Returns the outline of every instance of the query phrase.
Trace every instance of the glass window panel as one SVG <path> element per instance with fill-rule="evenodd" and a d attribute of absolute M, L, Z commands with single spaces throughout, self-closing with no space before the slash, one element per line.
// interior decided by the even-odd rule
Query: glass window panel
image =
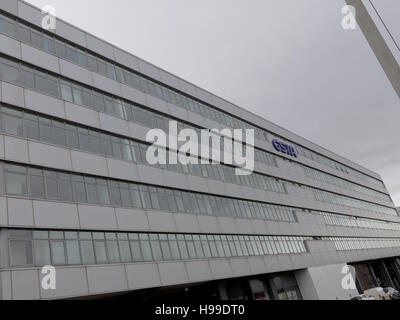
<path fill-rule="evenodd" d="M 118 247 L 118 242 L 116 241 L 107 241 L 108 256 L 110 261 L 111 262 L 113 263 L 120 262 L 120 257 Z"/>
<path fill-rule="evenodd" d="M 31 177 L 30 175 L 30 188 L 31 196 L 34 198 L 38 198 L 43 199 L 45 196 L 45 190 L 44 177 L 40 176 L 36 176 L 32 175 Z"/>
<path fill-rule="evenodd" d="M 75 198 L 78 202 L 83 203 L 87 203 L 87 199 L 85 186 L 83 182 L 79 182 L 75 181 L 73 183 L 73 187 Z"/>
<path fill-rule="evenodd" d="M 140 245 L 138 241 L 130 241 L 130 244 L 132 256 L 132 260 L 135 261 L 142 261 L 142 257 L 141 252 Z"/>
<path fill-rule="evenodd" d="M 15 27 L 15 21 L 14 21 L 3 16 L 0 16 L 0 33 L 2 33 L 14 38 L 16 34 Z"/>
<path fill-rule="evenodd" d="M 60 199 L 64 201 L 73 201 L 74 199 L 73 194 L 71 181 L 62 179 L 60 179 L 59 182 Z"/>
<path fill-rule="evenodd" d="M 20 82 L 22 85 L 23 86 L 32 89 L 36 88 L 35 87 L 34 75 L 32 71 L 29 69 L 25 67 L 21 66 L 20 81 Z"/>
<path fill-rule="evenodd" d="M 152 255 L 152 253 L 150 245 L 148 240 L 142 240 L 141 238 L 140 245 L 143 258 L 144 261 L 151 261 L 153 260 Z M 147 238 L 147 235 L 146 236 Z"/>
<path fill-rule="evenodd" d="M 40 118 L 39 121 L 40 136 L 40 140 L 50 142 L 52 142 L 52 129 L 51 120 L 46 118 Z"/>
<path fill-rule="evenodd" d="M 10 257 L 11 261 L 10 261 L 12 266 L 18 266 L 31 265 L 33 262 L 31 241 L 17 240 L 10 240 Z"/>
<path fill-rule="evenodd" d="M 8 62 L 3 61 L 5 62 L 0 63 L 0 78 L 6 81 L 8 81 L 12 83 L 18 83 L 19 81 L 19 66 L 18 64 L 7 61 Z"/>
<path fill-rule="evenodd" d="M 107 259 L 106 246 L 104 241 L 94 241 L 95 254 L 97 263 L 107 263 Z"/>
<path fill-rule="evenodd" d="M 47 197 L 53 199 L 57 199 L 59 198 L 58 183 L 57 179 L 55 178 L 46 177 L 45 179 L 46 185 L 46 191 Z"/>
<path fill-rule="evenodd" d="M 82 256 L 82 260 L 83 264 L 93 264 L 95 263 L 95 259 L 92 241 L 80 241 L 80 244 Z"/>
<path fill-rule="evenodd" d="M 6 190 L 7 194 L 18 195 L 27 195 L 27 182 L 26 175 L 6 172 Z"/>
<path fill-rule="evenodd" d="M 66 248 L 68 264 L 74 265 L 75 264 L 81 264 L 81 261 L 79 249 L 79 242 L 75 240 L 67 240 L 66 243 Z"/>
<path fill-rule="evenodd" d="M 121 261 L 124 262 L 128 262 L 132 261 L 131 253 L 129 243 L 128 241 L 119 241 L 119 246 L 121 257 Z"/>
<path fill-rule="evenodd" d="M 14 135 L 23 136 L 22 118 L 18 118 L 10 115 L 4 114 L 2 116 L 3 122 L 3 126 L 5 133 L 11 134 Z"/>
<path fill-rule="evenodd" d="M 39 266 L 43 266 L 52 264 L 51 263 L 51 262 L 49 240 L 35 240 L 34 245 L 35 243 L 35 264 Z"/>

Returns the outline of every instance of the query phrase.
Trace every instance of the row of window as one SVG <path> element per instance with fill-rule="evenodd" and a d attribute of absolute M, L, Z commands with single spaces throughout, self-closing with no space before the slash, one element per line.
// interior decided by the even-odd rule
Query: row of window
<path fill-rule="evenodd" d="M 9 230 L 9 253 L 11 266 L 24 266 L 33 265 L 37 266 L 50 265 L 81 265 L 123 263 L 158 261 L 199 259 L 288 254 L 298 254 L 307 252 L 304 241 L 309 238 L 300 237 L 223 235 L 165 234 L 97 232 L 51 231 Z"/>
<path fill-rule="evenodd" d="M 2 106 L 0 105 L 0 132 L 52 143 L 59 145 L 78 149 L 137 163 L 148 165 L 146 160 L 147 144 L 136 142 L 130 139 L 126 139 L 116 136 L 89 129 L 47 117 L 39 116 L 33 113 Z M 184 165 L 179 163 L 173 164 L 155 165 L 161 168 L 218 180 L 235 184 L 248 186 L 276 192 L 286 192 L 283 183 L 277 180 L 260 174 L 242 175 L 235 175 L 235 167 L 219 164 L 192 164 Z"/>
<path fill-rule="evenodd" d="M 314 193 L 314 196 L 317 201 L 325 202 L 333 204 L 346 206 L 373 212 L 380 213 L 397 216 L 397 214 L 395 209 L 371 203 L 365 201 L 359 200 L 344 196 L 325 191 L 319 190 L 309 187 L 303 187 L 310 190 Z"/>
<path fill-rule="evenodd" d="M 317 180 L 338 186 L 346 189 L 377 198 L 382 200 L 386 200 L 390 202 L 392 201 L 389 195 L 373 190 L 345 180 L 329 174 L 327 174 L 309 167 L 303 166 L 306 176 L 311 178 Z"/>
<path fill-rule="evenodd" d="M 355 250 L 375 249 L 388 248 L 400 248 L 400 239 L 395 239 L 389 238 L 391 239 L 379 238 L 327 238 L 334 242 L 335 246 L 338 251 Z"/>
<path fill-rule="evenodd" d="M 387 230 L 400 231 L 400 223 L 396 223 L 392 222 L 378 220 L 362 218 L 351 216 L 338 215 L 324 212 L 319 212 L 324 218 L 327 225 L 332 225 L 350 227 L 368 228 L 371 229 Z"/>
<path fill-rule="evenodd" d="M 61 81 L 60 85 L 63 98 L 79 104 L 86 104 L 87 100 L 96 101 L 110 101 L 110 106 L 114 105 L 114 109 L 108 108 L 106 111 L 125 119 L 149 125 L 145 119 L 153 119 L 154 114 L 148 111 L 126 103 L 118 99 L 111 98 L 101 94 L 97 95 L 93 90 L 86 89 L 77 85 L 71 86 L 70 82 Z M 233 168 L 229 166 L 230 172 L 225 175 L 221 174 L 216 175 L 216 179 L 249 186 L 255 185 L 260 188 L 273 191 L 277 189 L 273 180 L 260 175 L 255 174 L 246 176 L 236 176 L 233 172 Z M 22 79 L 27 75 L 26 67 L 20 64 L 4 59 L 0 59 L 0 79 L 5 77 L 8 81 L 27 82 Z M 265 152 L 256 149 L 255 156 L 255 160 L 260 160 L 270 165 L 277 165 L 275 157 Z M 122 153 L 117 149 L 118 155 L 125 157 L 129 160 L 133 157 L 126 145 L 122 144 Z M 197 168 L 193 168 L 194 174 L 205 177 L 213 177 L 199 170 L 195 171 Z M 166 117 L 159 117 L 159 119 L 165 119 L 164 126 L 168 127 L 168 122 Z M 93 148 L 99 144 L 94 141 L 96 143 L 88 145 L 88 148 Z M 180 128 L 188 127 L 187 125 L 180 123 Z M 186 170 L 179 165 L 178 168 L 171 169 Z M 38 71 L 32 71 L 32 78 L 35 82 L 33 75 Z M 47 86 L 43 85 L 38 89 L 41 90 Z M 76 137 L 70 137 L 75 140 L 72 142 L 76 144 Z M 58 78 L 51 77 L 54 81 L 58 81 Z M 272 189 L 270 189 L 270 181 L 272 181 Z M 61 140 L 56 142 L 67 143 L 60 139 Z M 78 101 L 74 98 L 75 96 L 79 97 Z M 54 139 L 58 138 L 58 135 L 51 138 Z M 72 132 L 67 132 L 71 135 L 75 134 Z M 17 128 L 13 131 L 18 133 Z M 84 98 L 85 96 L 94 99 Z M 61 132 L 58 128 L 56 132 Z M 229 167 L 225 167 L 226 171 Z M 265 188 L 264 184 L 268 184 Z M 221 148 L 224 146 L 221 143 Z M 99 111 L 105 111 L 102 109 Z M 93 137 L 91 140 L 95 140 Z"/>
<path fill-rule="evenodd" d="M 244 121 L 201 103 L 155 82 L 144 78 L 137 74 L 116 65 L 69 44 L 64 41 L 48 35 L 39 29 L 34 29 L 23 23 L 5 17 L 0 14 L 0 32 L 36 47 L 49 53 L 72 62 L 90 70 L 154 96 L 224 124 L 231 128 L 254 129 L 257 137 L 267 141 L 271 141 L 269 134 L 266 130 L 256 127 Z M 312 160 L 328 166 L 339 171 L 352 175 L 378 186 L 384 187 L 382 181 L 369 176 L 296 144 L 290 143 L 296 147 L 298 153 Z M 56 90 L 51 90 L 54 95 Z"/>
<path fill-rule="evenodd" d="M 177 212 L 248 218 L 254 218 L 292 222 L 296 221 L 292 208 L 272 205 L 259 202 L 247 201 L 169 189 L 157 187 L 151 187 L 134 183 L 129 183 L 108 179 L 103 179 L 51 170 L 29 167 L 18 165 L 0 163 L 0 176 L 5 185 L 4 193 L 8 195 L 20 196 L 38 199 L 58 200 L 60 201 L 106 205 Z"/>
<path fill-rule="evenodd" d="M 50 199 L 73 202 L 141 208 L 149 208 L 176 211 L 175 206 L 169 207 L 168 201 L 156 201 L 164 203 L 162 206 L 156 205 L 150 200 L 138 202 L 139 197 L 137 192 L 131 190 L 144 190 L 149 187 L 107 179 L 101 179 L 82 175 L 65 173 L 52 170 L 40 169 L 19 165 L 0 162 L 0 174 L 4 177 L 0 177 L 3 182 L 0 187 L 6 186 L 3 192 L 8 195 L 13 195 L 44 199 Z M 384 214 L 388 208 L 388 215 L 390 208 L 379 206 L 345 197 L 336 195 L 307 187 L 316 193 L 316 195 L 324 194 L 328 194 L 330 198 L 340 197 L 344 202 L 338 204 L 351 205 L 361 205 L 368 210 L 381 210 Z M 217 203 L 226 203 L 226 209 L 216 211 L 223 215 L 229 216 L 236 212 L 237 216 L 243 216 L 246 211 L 242 211 L 238 209 L 232 209 L 232 203 L 236 202 L 221 197 Z M 204 204 L 198 204 L 181 211 L 186 212 L 213 214 L 211 210 L 202 210 L 198 208 Z M 154 187 L 152 192 L 154 198 L 160 198 L 161 194 L 165 194 L 172 191 L 167 189 Z M 187 192 L 182 194 L 191 195 L 190 199 L 196 199 L 196 193 Z M 265 214 L 256 210 L 255 217 L 261 217 Z M 206 207 L 210 208 L 211 205 L 207 202 Z M 198 200 L 193 200 L 195 204 Z"/>

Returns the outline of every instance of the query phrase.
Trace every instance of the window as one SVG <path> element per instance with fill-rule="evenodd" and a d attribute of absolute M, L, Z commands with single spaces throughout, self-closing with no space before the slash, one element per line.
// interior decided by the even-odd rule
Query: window
<path fill-rule="evenodd" d="M 30 183 L 30 192 L 32 197 L 35 198 L 43 199 L 45 196 L 45 185 L 42 170 L 34 169 L 30 168 L 29 171 L 30 175 L 29 179 Z"/>
<path fill-rule="evenodd" d="M 24 167 L 10 165 L 6 165 L 5 168 L 6 186 L 6 190 L 7 194 L 16 195 L 27 196 L 27 183 L 26 168 Z"/>
<path fill-rule="evenodd" d="M 22 114 L 22 112 L 12 109 L 3 107 L 2 109 L 3 113 L 2 118 L 2 126 L 4 129 L 5 133 L 11 134 L 14 135 L 23 136 Z"/>
<path fill-rule="evenodd" d="M 82 98 L 82 93 L 81 89 L 77 87 L 73 87 L 72 89 L 74 101 L 75 104 L 81 105 L 83 104 L 82 101 L 83 101 Z"/>
<path fill-rule="evenodd" d="M 51 240 L 51 248 L 53 264 L 56 265 L 64 265 L 66 264 L 65 253 L 64 245 L 64 241 L 55 240 Z"/>
<path fill-rule="evenodd" d="M 44 172 L 46 188 L 46 192 L 47 198 L 52 199 L 58 199 L 59 197 L 58 184 L 57 177 L 57 173 L 52 171 L 46 170 Z"/>
<path fill-rule="evenodd" d="M 31 69 L 21 66 L 21 68 L 20 79 L 19 79 L 22 86 L 32 89 L 36 88 L 35 87 L 34 74 Z"/>
<path fill-rule="evenodd" d="M 70 265 L 80 264 L 81 262 L 79 247 L 79 243 L 77 240 L 66 240 L 66 243 L 65 241 L 66 246 L 67 260 Z M 77 237 L 77 233 L 75 232 L 71 232 L 72 236 L 70 236 L 70 237 L 76 239 Z M 66 231 L 66 239 L 68 239 L 69 236 L 67 235 L 68 233 Z"/>
<path fill-rule="evenodd" d="M 35 79 L 36 89 L 52 96 L 59 97 L 59 94 L 58 79 L 52 76 L 46 74 L 42 72 L 36 71 L 35 74 Z"/>
<path fill-rule="evenodd" d="M 24 120 L 24 124 L 26 137 L 32 139 L 39 140 L 39 131 L 38 118 L 34 115 L 28 114 L 30 113 L 25 113 Z"/>
<path fill-rule="evenodd" d="M 62 99 L 67 100 L 65 101 L 73 102 L 72 90 L 70 84 L 66 82 L 62 81 L 61 82 L 61 89 Z"/>
<path fill-rule="evenodd" d="M 88 62 L 86 53 L 81 50 L 78 49 L 77 52 L 77 56 L 78 64 L 83 67 L 86 68 L 88 68 Z"/>
<path fill-rule="evenodd" d="M 7 61 L 3 59 L 0 59 L 1 64 L 0 65 L 0 79 L 13 83 L 18 83 L 19 77 L 19 66 L 18 64 L 11 61 Z"/>
<path fill-rule="evenodd" d="M 66 51 L 67 55 L 66 58 L 71 61 L 77 64 L 79 63 L 78 54 L 77 49 L 71 46 L 67 45 L 66 47 Z"/>
<path fill-rule="evenodd" d="M 11 261 L 10 262 L 12 266 L 20 266 L 29 265 L 33 264 L 32 247 L 31 241 L 29 240 L 10 240 L 10 257 Z"/>
<path fill-rule="evenodd" d="M 128 262 L 132 261 L 131 253 L 127 234 L 123 234 L 119 233 L 118 236 L 118 240 L 121 259 L 122 262 Z"/>
<path fill-rule="evenodd" d="M 107 263 L 107 256 L 106 245 L 105 240 L 104 233 L 93 233 L 94 245 L 96 260 L 97 263 Z"/>
<path fill-rule="evenodd" d="M 83 203 L 87 203 L 87 197 L 85 187 L 83 180 L 83 177 L 75 175 L 72 176 L 72 181 L 74 193 L 74 197 L 78 202 Z"/>
<path fill-rule="evenodd" d="M 14 38 L 16 33 L 15 28 L 15 23 L 14 21 L 3 16 L 0 16 L 0 33 L 2 33 Z"/>
<path fill-rule="evenodd" d="M 107 76 L 107 70 L 106 63 L 103 61 L 99 59 L 97 59 L 97 63 L 98 73 L 103 74 L 101 75 Z"/>
<path fill-rule="evenodd" d="M 95 57 L 89 54 L 87 55 L 88 65 L 90 70 L 97 73 L 98 72 L 96 59 Z"/>
<path fill-rule="evenodd" d="M 66 59 L 67 56 L 66 51 L 66 46 L 63 42 L 56 40 L 56 45 L 55 43 L 56 49 L 56 54 L 61 58 Z"/>

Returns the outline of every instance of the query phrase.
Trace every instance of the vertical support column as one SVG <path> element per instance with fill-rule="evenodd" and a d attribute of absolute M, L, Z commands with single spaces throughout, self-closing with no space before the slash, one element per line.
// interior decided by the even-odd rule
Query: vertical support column
<path fill-rule="evenodd" d="M 378 279 L 377 279 L 374 271 L 370 263 L 367 263 L 368 268 L 373 280 L 375 286 L 376 286 L 380 285 L 378 283 Z"/>

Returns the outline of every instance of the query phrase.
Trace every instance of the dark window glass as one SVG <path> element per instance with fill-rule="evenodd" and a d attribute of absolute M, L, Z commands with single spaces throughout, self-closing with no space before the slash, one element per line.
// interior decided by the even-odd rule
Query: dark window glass
<path fill-rule="evenodd" d="M 119 252 L 118 245 L 117 241 L 107 241 L 107 247 L 108 255 L 110 262 L 115 263 L 120 261 L 120 257 Z"/>
<path fill-rule="evenodd" d="M 58 183 L 57 179 L 57 175 L 55 172 L 45 171 L 45 177 L 46 189 L 47 197 L 51 199 L 57 199 L 59 198 Z"/>
<path fill-rule="evenodd" d="M 61 58 L 65 59 L 67 56 L 66 51 L 66 47 L 64 43 L 59 41 L 56 41 L 56 54 Z"/>
<path fill-rule="evenodd" d="M 90 55 L 89 54 L 87 58 L 88 60 L 88 65 L 90 70 L 97 73 L 97 65 L 96 58 Z"/>
<path fill-rule="evenodd" d="M 14 135 L 23 136 L 22 118 L 17 117 L 10 114 L 3 114 L 2 118 L 3 120 L 3 124 L 4 132 L 10 134 Z M 17 112 L 13 114 L 17 115 Z"/>
<path fill-rule="evenodd" d="M 62 265 L 66 264 L 65 253 L 64 242 L 62 241 L 51 241 L 51 246 L 52 258 L 53 264 L 58 265 Z"/>
<path fill-rule="evenodd" d="M 7 194 L 16 195 L 26 196 L 27 194 L 27 178 L 25 174 L 18 173 L 6 172 L 6 190 Z"/>
<path fill-rule="evenodd" d="M 56 50 L 55 46 L 55 42 L 54 39 L 44 35 L 43 38 L 43 49 L 47 52 L 51 54 L 55 54 Z"/>
<path fill-rule="evenodd" d="M 32 247 L 31 241 L 19 240 L 11 240 L 10 243 L 10 257 L 11 261 L 10 262 L 12 266 L 20 266 L 29 265 L 33 264 Z"/>
<path fill-rule="evenodd" d="M 86 53 L 80 50 L 77 50 L 77 54 L 78 62 L 79 65 L 85 68 L 89 67 L 88 66 L 87 56 Z"/>
<path fill-rule="evenodd" d="M 24 123 L 25 127 L 26 135 L 28 138 L 38 140 L 39 138 L 39 129 L 38 120 L 36 116 L 28 114 L 25 114 Z"/>
<path fill-rule="evenodd" d="M 68 179 L 59 179 L 59 185 L 60 195 L 60 199 L 64 201 L 72 201 L 74 200 L 73 196 L 72 187 L 71 181 Z"/>
<path fill-rule="evenodd" d="M 2 61 L 0 60 L 1 61 L 0 68 L 0 78 L 6 81 L 8 81 L 12 83 L 18 83 L 19 81 L 19 65 L 10 61 Z"/>
<path fill-rule="evenodd" d="M 73 187 L 75 198 L 78 202 L 83 203 L 87 203 L 87 199 L 85 186 L 82 179 L 79 176 L 78 178 L 74 177 L 73 180 Z"/>
<path fill-rule="evenodd" d="M 66 140 L 66 138 L 64 126 L 63 122 L 53 121 L 53 141 L 54 143 L 62 146 L 66 146 L 67 145 Z"/>
<path fill-rule="evenodd" d="M 48 240 L 37 240 L 34 242 L 35 248 L 35 263 L 36 265 L 41 266 L 50 265 L 51 263 L 50 249 L 49 242 Z"/>
<path fill-rule="evenodd" d="M 68 146 L 79 149 L 79 143 L 77 129 L 73 126 L 69 125 L 66 125 L 66 134 L 68 142 Z"/>
<path fill-rule="evenodd" d="M 118 183 L 112 181 L 112 182 L 109 183 L 109 187 L 111 204 L 114 205 L 121 206 L 121 198 L 118 186 Z"/>
<path fill-rule="evenodd" d="M 81 261 L 79 247 L 79 242 L 75 240 L 67 240 L 66 243 L 66 249 L 68 264 L 73 264 L 71 265 L 77 264 L 81 264 Z"/>
<path fill-rule="evenodd" d="M 43 46 L 43 38 L 41 34 L 37 32 L 32 30 L 31 35 L 32 42 L 31 42 L 33 46 L 40 49 L 44 49 Z"/>
<path fill-rule="evenodd" d="M 82 241 L 81 239 L 80 243 L 82 258 L 83 265 L 84 264 L 93 264 L 95 263 L 95 259 L 92 241 Z"/>
<path fill-rule="evenodd" d="M 97 61 L 98 73 L 103 74 L 101 75 L 107 76 L 107 70 L 105 62 L 104 62 L 99 59 L 97 59 Z"/>
<path fill-rule="evenodd" d="M 96 258 L 96 262 L 99 263 L 107 263 L 107 255 L 106 250 L 105 241 L 95 241 L 94 244 Z"/>
<path fill-rule="evenodd" d="M 16 34 L 15 27 L 15 23 L 14 21 L 3 16 L 0 16 L 0 33 L 2 33 L 14 38 Z"/>
<path fill-rule="evenodd" d="M 52 131 L 51 120 L 49 119 L 44 118 L 40 118 L 39 121 L 40 136 L 40 140 L 50 142 L 52 142 Z"/>
<path fill-rule="evenodd" d="M 61 95 L 62 99 L 67 100 L 65 101 L 73 102 L 72 88 L 71 88 L 70 84 L 65 82 L 61 81 Z"/>

